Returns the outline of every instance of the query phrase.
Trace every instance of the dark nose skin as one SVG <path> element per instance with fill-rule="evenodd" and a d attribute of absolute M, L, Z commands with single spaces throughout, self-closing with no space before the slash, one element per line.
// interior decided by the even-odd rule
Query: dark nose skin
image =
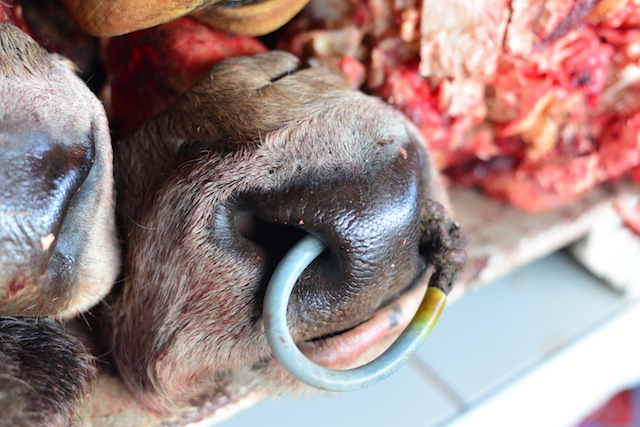
<path fill-rule="evenodd" d="M 29 132 L 21 133 L 0 131 L 0 266 L 0 308 L 5 314 L 10 310 L 17 315 L 36 310 L 40 312 L 54 312 L 66 303 L 70 289 L 67 285 L 72 280 L 74 255 L 73 231 L 65 231 L 65 220 L 73 206 L 73 200 L 89 173 L 94 160 L 93 144 L 89 140 L 72 144 L 51 139 L 45 132 Z"/>
<path fill-rule="evenodd" d="M 313 262 L 296 284 L 288 310 L 293 314 L 291 329 L 298 338 L 306 339 L 336 332 L 353 327 L 370 317 L 375 310 L 388 303 L 409 287 L 426 267 L 419 251 L 421 196 L 420 174 L 418 153 L 412 144 L 405 151 L 384 167 L 350 175 L 346 173 L 331 177 L 309 176 L 283 190 L 260 194 L 247 194 L 241 197 L 240 206 L 254 215 L 264 224 L 282 226 L 262 233 L 254 231 L 253 239 L 257 244 L 246 248 L 270 259 L 269 272 L 287 248 L 305 232 L 320 238 L 328 247 L 324 254 Z"/>

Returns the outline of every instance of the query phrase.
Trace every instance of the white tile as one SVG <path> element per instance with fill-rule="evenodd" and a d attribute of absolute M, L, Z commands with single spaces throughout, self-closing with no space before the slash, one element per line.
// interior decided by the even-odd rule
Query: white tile
<path fill-rule="evenodd" d="M 602 321 L 613 314 L 622 303 L 623 298 L 604 286 L 595 278 L 580 267 L 564 253 L 557 253 L 520 269 L 503 279 L 486 286 L 445 308 L 439 323 L 418 355 L 456 393 L 470 406 L 487 394 L 557 351 L 571 341 L 588 332 Z"/>
<path fill-rule="evenodd" d="M 446 427 L 476 427 L 480 426 L 503 427 L 574 427 L 616 393 L 625 388 L 636 386 L 640 380 L 640 344 L 637 339 L 637 330 L 640 323 L 640 300 L 627 300 L 617 312 L 601 325 L 553 355 L 491 394 L 460 415 L 450 420 Z"/>
<path fill-rule="evenodd" d="M 394 375 L 381 383 L 360 391 L 330 395 L 320 395 L 304 397 L 287 397 L 275 398 L 264 401 L 231 419 L 219 424 L 222 427 L 241 427 L 265 425 L 283 427 L 303 427 L 394 426 L 415 426 L 426 427 L 433 426 L 456 413 L 456 407 L 424 380 L 409 363 Z"/>

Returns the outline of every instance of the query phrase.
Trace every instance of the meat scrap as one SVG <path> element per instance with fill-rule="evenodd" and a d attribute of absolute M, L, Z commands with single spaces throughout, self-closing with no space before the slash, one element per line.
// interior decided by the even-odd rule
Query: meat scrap
<path fill-rule="evenodd" d="M 351 0 L 336 8 L 332 0 L 316 0 L 282 33 L 278 46 L 304 57 L 342 65 L 351 82 L 363 82 L 360 89 L 379 96 L 399 108 L 416 123 L 427 140 L 439 168 L 454 182 L 478 186 L 488 194 L 502 198 L 524 210 L 540 211 L 573 201 L 595 186 L 628 176 L 637 178 L 640 159 L 638 136 L 640 89 L 640 11 L 638 0 L 552 0 L 548 1 L 496 0 L 484 2 L 436 0 Z M 361 76 L 355 79 L 353 61 L 362 63 Z"/>
<path fill-rule="evenodd" d="M 14 25 L 24 32 L 28 34 L 30 33 L 26 23 L 24 20 L 22 12 L 22 7 L 18 4 L 13 1 L 3 2 L 0 6 L 0 23 L 8 23 Z"/>
<path fill-rule="evenodd" d="M 232 36 L 220 31 L 212 29 L 194 19 L 187 17 L 148 29 L 105 40 L 102 46 L 102 51 L 108 83 L 101 96 L 106 105 L 111 127 L 120 133 L 127 133 L 135 129 L 143 122 L 164 110 L 216 64 L 228 57 L 250 55 L 266 51 L 266 47 L 254 37 Z"/>

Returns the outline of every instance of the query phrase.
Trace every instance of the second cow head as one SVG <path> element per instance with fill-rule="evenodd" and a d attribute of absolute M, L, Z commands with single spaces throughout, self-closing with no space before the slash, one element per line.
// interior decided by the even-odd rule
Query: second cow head
<path fill-rule="evenodd" d="M 295 341 L 321 343 L 324 339 L 341 337 L 417 286 L 431 265 L 459 267 L 460 259 L 448 254 L 441 238 L 455 228 L 437 204 L 447 202 L 420 135 L 404 116 L 380 100 L 346 88 L 341 78 L 322 68 L 301 68 L 293 56 L 278 51 L 266 54 L 224 61 L 165 112 L 144 124 L 136 133 L 116 145 L 116 176 L 120 222 L 125 225 L 127 248 L 123 288 L 116 298 L 111 315 L 111 337 L 116 363 L 126 383 L 141 396 L 166 397 L 165 402 L 183 399 L 210 380 L 218 385 L 230 381 L 261 381 L 264 385 L 283 384 L 288 388 L 295 384 L 273 365 L 262 323 L 262 300 L 269 276 L 285 252 L 306 232 L 318 236 L 329 248 L 299 279 L 289 304 L 289 324 Z M 240 379 L 239 371 L 252 374 Z"/>

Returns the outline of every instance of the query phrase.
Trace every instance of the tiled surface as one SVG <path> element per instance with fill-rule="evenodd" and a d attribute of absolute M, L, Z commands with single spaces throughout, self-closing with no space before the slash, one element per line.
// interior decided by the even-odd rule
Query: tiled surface
<path fill-rule="evenodd" d="M 221 424 L 224 427 L 272 426 L 285 427 L 297 427 L 388 426 L 404 425 L 421 426 L 426 419 L 432 425 L 456 414 L 456 409 L 447 399 L 428 383 L 408 364 L 394 375 L 382 383 L 360 391 L 336 395 L 302 397 L 298 398 L 286 397 L 264 401 L 247 411 Z"/>
<path fill-rule="evenodd" d="M 533 367 L 519 374 L 502 387 L 497 388 L 446 424 L 446 427 L 542 427 L 574 427 L 584 419 L 585 414 L 591 412 L 620 390 L 640 384 L 640 343 L 637 338 L 640 321 L 640 304 L 638 300 L 628 300 L 617 313 L 598 326 Z"/>
<path fill-rule="evenodd" d="M 373 427 L 402 425 L 427 427 L 441 425 L 446 420 L 450 421 L 499 390 L 532 371 L 554 353 L 586 335 L 595 327 L 614 315 L 624 303 L 624 299 L 601 284 L 597 279 L 585 272 L 562 252 L 533 263 L 490 285 L 473 292 L 446 308 L 432 335 L 414 360 L 393 377 L 369 389 L 335 396 L 314 396 L 302 398 L 283 397 L 266 401 L 221 424 L 225 427 L 263 425 L 287 427 L 300 426 L 310 427 L 330 425 L 334 427 L 365 425 Z"/>
<path fill-rule="evenodd" d="M 621 296 L 612 292 L 591 275 L 576 265 L 562 252 L 524 267 L 503 279 L 489 285 L 457 302 L 446 309 L 428 341 L 417 354 L 430 366 L 456 391 L 467 404 L 472 404 L 488 392 L 560 348 L 574 337 L 586 332 L 600 321 L 614 313 L 621 303 Z"/>

